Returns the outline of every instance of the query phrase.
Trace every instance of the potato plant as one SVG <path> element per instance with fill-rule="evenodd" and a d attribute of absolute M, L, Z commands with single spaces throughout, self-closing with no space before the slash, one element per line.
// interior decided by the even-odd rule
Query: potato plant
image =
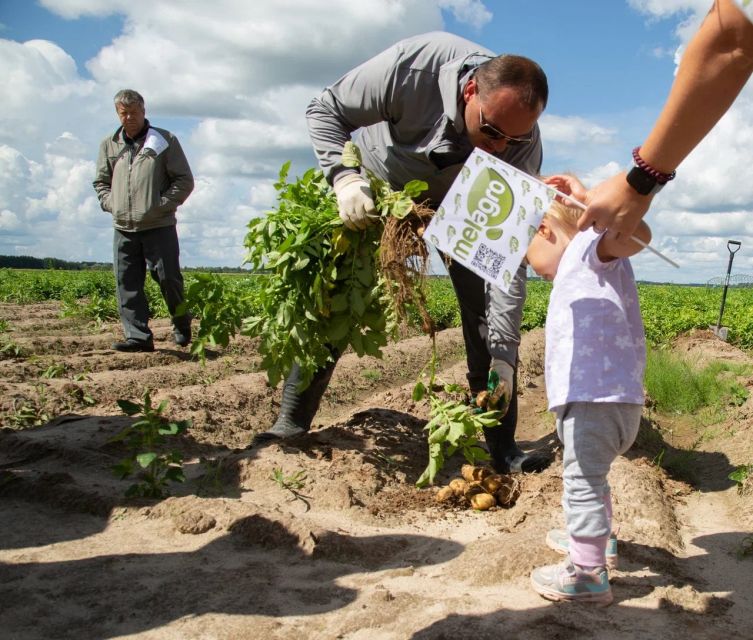
<path fill-rule="evenodd" d="M 430 418 L 424 428 L 427 432 L 429 461 L 426 468 L 415 483 L 419 487 L 425 487 L 433 483 L 436 476 L 443 467 L 446 459 L 460 451 L 470 465 L 489 460 L 489 454 L 479 444 L 484 428 L 498 426 L 503 413 L 495 409 L 485 410 L 475 404 L 471 405 L 461 397 L 465 391 L 457 385 L 446 384 L 440 386 L 446 397 L 441 397 L 437 392 L 436 374 L 437 360 L 436 340 L 432 336 L 432 355 L 428 367 L 428 383 L 424 384 L 420 378 L 413 390 L 413 399 L 416 403 L 427 397 L 430 404 Z"/>
<path fill-rule="evenodd" d="M 242 334 L 260 337 L 261 366 L 266 370 L 270 384 L 274 386 L 298 363 L 301 369 L 303 387 L 307 386 L 314 372 L 326 364 L 334 352 L 342 353 L 351 346 L 358 355 L 378 356 L 394 328 L 394 311 L 390 307 L 376 264 L 380 234 L 377 224 L 363 231 L 351 231 L 344 227 L 339 217 L 335 198 L 321 171 L 311 169 L 295 182 L 286 181 L 290 163 L 285 163 L 275 186 L 278 192 L 278 206 L 264 217 L 251 220 L 245 242 L 248 252 L 246 260 L 256 270 L 264 273 L 259 292 L 259 308 L 256 314 L 242 320 Z"/>
<path fill-rule="evenodd" d="M 141 404 L 126 400 L 118 400 L 118 405 L 127 416 L 137 416 L 136 420 L 111 439 L 111 442 L 123 442 L 128 449 L 128 455 L 113 466 L 113 472 L 122 479 L 135 474 L 139 481 L 129 486 L 125 493 L 126 497 L 137 497 L 160 498 L 168 494 L 168 483 L 173 482 L 183 482 L 185 478 L 183 471 L 183 458 L 179 451 L 166 450 L 167 438 L 184 433 L 190 426 L 190 420 L 176 421 L 169 421 L 163 414 L 168 402 L 163 400 L 157 407 L 153 406 L 149 390 L 143 393 Z"/>

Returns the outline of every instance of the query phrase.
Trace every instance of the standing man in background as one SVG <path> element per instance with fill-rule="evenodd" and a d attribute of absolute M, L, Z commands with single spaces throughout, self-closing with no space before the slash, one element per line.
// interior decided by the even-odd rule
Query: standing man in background
<path fill-rule="evenodd" d="M 137 91 L 126 89 L 118 92 L 113 99 L 121 125 L 113 135 L 108 135 L 100 144 L 94 186 L 102 209 L 112 214 L 114 230 L 113 259 L 119 313 L 126 340 L 115 342 L 111 347 L 119 352 L 154 351 L 153 335 L 148 325 L 149 309 L 144 289 L 147 269 L 159 286 L 172 318 L 174 342 L 180 346 L 189 345 L 191 338 L 191 318 L 189 314 L 176 316 L 177 307 L 184 300 L 184 285 L 179 263 L 179 247 L 176 226 L 176 210 L 187 198 L 194 188 L 192 172 L 177 138 L 168 131 L 152 127 L 146 117 L 143 97 Z"/>

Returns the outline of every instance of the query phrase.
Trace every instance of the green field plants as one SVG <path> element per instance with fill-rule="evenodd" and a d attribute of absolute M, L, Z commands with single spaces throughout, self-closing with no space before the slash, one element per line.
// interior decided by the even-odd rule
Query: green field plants
<path fill-rule="evenodd" d="M 50 301 L 63 301 L 71 314 L 77 303 L 82 308 L 78 313 L 95 321 L 113 317 L 115 289 L 113 274 L 106 271 L 20 270 L 0 269 L 0 302 L 23 304 Z M 640 283 L 638 288 L 642 314 L 648 342 L 652 345 L 666 344 L 679 335 L 693 329 L 705 329 L 717 323 L 722 294 L 721 289 L 697 286 Z M 733 287 L 728 290 L 722 325 L 729 327 L 728 339 L 731 343 L 745 349 L 753 349 L 753 288 Z M 451 283 L 448 276 L 433 276 L 427 280 L 427 302 L 430 315 L 439 329 L 460 327 L 460 313 Z M 264 276 L 237 274 L 215 274 L 211 277 L 222 281 L 222 298 L 216 301 L 217 305 L 231 304 L 254 316 L 260 307 L 257 294 Z M 522 323 L 522 331 L 544 327 L 551 283 L 537 279 L 530 279 L 527 286 L 528 293 Z M 167 311 L 158 286 L 151 278 L 147 278 L 146 291 L 153 317 L 167 317 Z M 206 282 L 208 275 L 201 272 L 184 273 L 187 290 L 195 282 Z M 408 317 L 412 327 L 421 328 L 418 312 L 409 308 Z M 222 313 L 221 307 L 214 306 L 213 313 Z"/>

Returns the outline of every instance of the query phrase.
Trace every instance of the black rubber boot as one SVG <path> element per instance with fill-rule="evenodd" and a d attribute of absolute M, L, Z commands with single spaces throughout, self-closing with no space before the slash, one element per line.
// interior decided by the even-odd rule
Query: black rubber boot
<path fill-rule="evenodd" d="M 515 435 L 517 424 L 517 412 L 518 408 L 517 391 L 517 371 L 513 381 L 513 389 L 510 404 L 507 412 L 497 427 L 487 427 L 483 429 L 487 446 L 492 459 L 492 465 L 497 472 L 504 474 L 531 472 L 539 472 L 548 467 L 551 462 L 550 458 L 539 453 L 527 453 L 518 447 L 515 441 Z"/>
<path fill-rule="evenodd" d="M 268 430 L 258 434 L 252 439 L 251 446 L 275 440 L 287 439 L 302 435 L 308 431 L 310 427 L 336 366 L 337 357 L 334 362 L 329 363 L 324 367 L 315 372 L 310 385 L 300 392 L 296 389 L 301 380 L 300 367 L 296 363 L 284 382 L 280 413 L 274 425 Z"/>

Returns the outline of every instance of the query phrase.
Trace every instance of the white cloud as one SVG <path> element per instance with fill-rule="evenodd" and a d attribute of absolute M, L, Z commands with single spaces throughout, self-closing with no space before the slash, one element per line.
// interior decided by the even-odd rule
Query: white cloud
<path fill-rule="evenodd" d="M 194 116 L 254 118 L 258 95 L 270 87 L 303 84 L 323 87 L 356 63 L 365 59 L 403 37 L 443 27 L 442 14 L 436 2 L 431 0 L 333 0 L 323 11 L 321 3 L 310 0 L 278 0 L 272 1 L 220 0 L 216 2 L 165 0 L 161 2 L 112 2 L 110 12 L 125 16 L 125 32 L 86 64 L 95 79 L 112 93 L 122 86 L 138 87 L 155 110 Z M 102 15 L 105 10 L 103 2 L 79 0 L 72 7 L 66 2 L 48 0 L 45 5 L 65 16 L 92 14 Z M 461 19 L 476 20 L 484 6 L 477 2 L 456 2 L 452 9 Z"/>
<path fill-rule="evenodd" d="M 544 141 L 548 143 L 583 144 L 608 144 L 614 142 L 615 129 L 607 128 L 577 116 L 570 116 L 566 117 L 549 114 L 544 114 L 541 118 L 539 123 Z"/>
<path fill-rule="evenodd" d="M 46 141 L 55 139 L 66 132 L 82 131 L 90 142 L 102 134 L 94 128 L 104 124 L 101 107 L 103 95 L 94 82 L 80 77 L 74 60 L 56 44 L 42 40 L 32 40 L 22 43 L 0 39 L 0 75 L 4 80 L 3 108 L 0 117 L 0 142 L 18 149 L 25 155 L 36 160 L 40 158 Z"/>
<path fill-rule="evenodd" d="M 628 4 L 636 10 L 646 15 L 658 18 L 667 18 L 678 14 L 683 15 L 690 13 L 706 13 L 712 4 L 709 0 L 628 0 Z"/>
<path fill-rule="evenodd" d="M 676 182 L 666 189 L 667 206 L 703 211 L 712 208 L 729 208 L 745 206 L 753 209 L 753 175 L 750 170 L 750 150 L 753 146 L 753 121 L 749 118 L 753 108 L 753 87 L 749 87 L 707 137 L 678 168 Z"/>
<path fill-rule="evenodd" d="M 480 0 L 439 0 L 438 5 L 443 9 L 450 11 L 458 21 L 479 29 L 492 20 L 492 14 Z"/>

